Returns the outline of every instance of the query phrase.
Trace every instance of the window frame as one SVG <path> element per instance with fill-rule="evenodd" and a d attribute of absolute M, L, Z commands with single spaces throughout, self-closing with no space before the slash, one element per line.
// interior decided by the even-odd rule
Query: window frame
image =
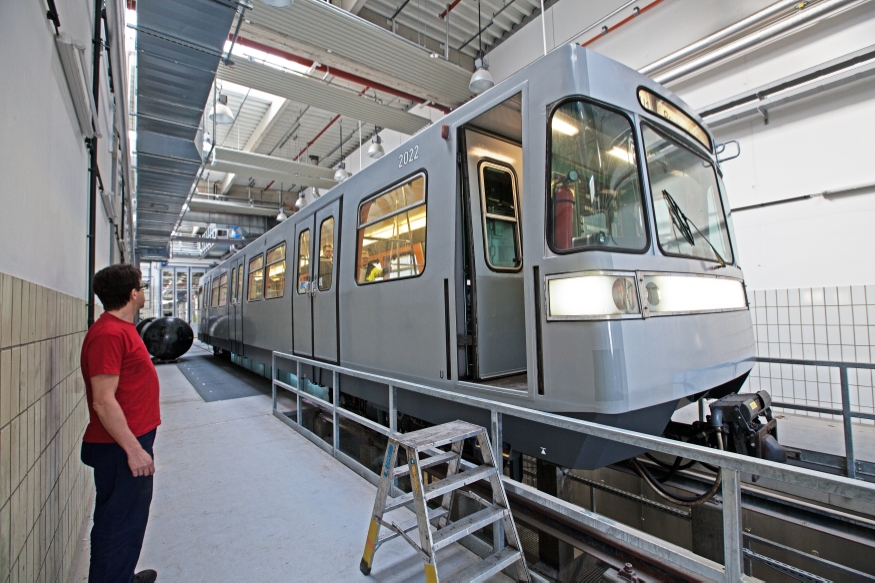
<path fill-rule="evenodd" d="M 478 187 L 480 192 L 481 222 L 484 258 L 487 266 L 492 271 L 504 273 L 517 273 L 523 269 L 523 251 L 522 234 L 520 226 L 520 217 L 519 182 L 515 170 L 510 164 L 487 158 L 482 158 L 478 163 L 477 169 L 478 177 Z M 486 224 L 487 218 L 495 219 L 514 223 L 516 231 L 516 244 L 518 245 L 519 265 L 515 267 L 503 267 L 493 266 L 489 258 L 488 247 L 487 228 Z M 506 171 L 511 175 L 513 186 L 514 210 L 514 216 L 512 221 L 501 215 L 493 215 L 487 216 L 484 182 L 484 170 L 487 166 L 496 169 Z"/>
<path fill-rule="evenodd" d="M 212 277 L 210 280 L 210 308 L 218 307 L 218 295 L 219 291 L 218 278 Z"/>
<path fill-rule="evenodd" d="M 297 233 L 295 245 L 296 251 L 295 276 L 295 287 L 296 295 L 306 295 L 310 293 L 310 278 L 312 274 L 312 247 L 313 237 L 311 228 L 308 226 Z M 307 281 L 308 285 L 306 290 L 301 291 L 301 283 L 299 279 L 301 275 L 300 266 L 301 268 L 301 239 L 306 232 L 308 235 L 308 243 L 307 247 L 308 255 L 308 274 Z"/>
<path fill-rule="evenodd" d="M 219 302 L 218 307 L 224 307 L 228 305 L 228 284 L 229 274 L 227 270 L 220 275 L 219 280 L 219 295 L 218 300 Z M 226 288 L 225 289 L 224 303 L 221 301 L 223 300 L 222 293 L 222 287 Z"/>
<path fill-rule="evenodd" d="M 652 235 L 650 227 L 651 212 L 648 203 L 648 192 L 649 188 L 642 163 L 636 163 L 642 207 L 642 215 L 646 244 L 641 250 L 616 247 L 584 247 L 564 250 L 554 248 L 550 237 L 553 227 L 551 208 L 552 156 L 552 119 L 558 109 L 569 102 L 582 101 L 597 106 L 620 115 L 629 121 L 636 154 L 636 160 L 641 160 L 643 152 L 636 125 L 636 115 L 613 105 L 580 94 L 565 97 L 555 102 L 549 107 L 546 119 L 546 129 L 545 152 L 546 156 L 545 171 L 545 191 L 548 195 L 545 199 L 545 223 L 544 236 L 547 247 L 553 253 L 557 255 L 566 255 L 583 252 L 597 252 L 620 253 L 643 255 L 650 252 L 652 245 Z"/>
<path fill-rule="evenodd" d="M 353 281 L 358 286 L 368 286 L 374 284 L 408 280 L 418 278 L 425 272 L 427 264 L 428 202 L 428 171 L 422 167 L 374 193 L 362 199 L 357 206 L 355 235 L 356 255 L 352 263 L 353 269 Z M 415 275 L 386 279 L 381 279 L 370 282 L 359 282 L 357 277 L 358 265 L 361 254 L 359 247 L 359 233 L 362 229 L 418 207 L 423 205 L 426 209 L 426 231 L 425 235 L 426 251 L 423 255 L 424 261 L 422 271 Z M 423 192 L 424 196 L 421 202 L 398 209 L 392 213 L 360 225 L 362 207 L 367 203 L 407 183 L 414 181 L 418 176 L 422 176 L 424 181 Z"/>
<path fill-rule="evenodd" d="M 237 274 L 237 296 L 238 304 L 242 304 L 244 296 L 245 289 L 244 282 L 244 263 L 245 262 L 241 261 L 236 268 L 238 273 Z"/>
<path fill-rule="evenodd" d="M 701 148 L 695 147 L 689 144 L 688 140 L 684 139 L 667 128 L 661 128 L 648 119 L 641 119 L 639 131 L 642 135 L 642 146 L 643 144 L 643 132 L 645 126 L 677 146 L 708 162 L 714 173 L 718 196 L 723 216 L 728 242 L 728 248 L 732 256 L 728 261 L 725 257 L 724 261 L 727 266 L 735 266 L 736 262 L 733 237 L 729 225 L 729 219 L 723 199 L 723 190 L 716 162 L 703 153 Z M 721 263 L 715 258 L 708 258 L 667 252 L 662 246 L 657 228 L 655 239 L 657 247 L 664 256 L 700 261 L 705 261 L 717 264 Z M 650 179 L 649 165 L 647 171 L 647 189 L 650 194 L 650 204 L 653 211 L 654 226 L 656 224 L 655 205 Z M 644 165 L 647 166 L 646 148 L 643 156 Z"/>
<path fill-rule="evenodd" d="M 281 262 L 286 262 L 287 258 L 287 253 L 288 247 L 286 241 L 282 241 L 265 251 L 264 256 L 265 260 L 263 270 L 264 268 L 264 283 L 262 296 L 264 300 L 283 298 L 285 291 L 285 280 L 286 271 L 283 272 L 283 283 L 282 294 L 275 296 L 267 297 L 269 270 L 270 266 L 275 265 Z M 271 251 L 277 250 L 280 246 L 284 247 L 282 258 L 269 263 L 267 262 L 267 258 Z"/>
<path fill-rule="evenodd" d="M 262 279 L 261 294 L 257 299 L 252 299 L 251 295 L 253 287 L 250 282 L 251 279 L 254 273 L 260 270 L 264 272 L 264 253 L 258 253 L 257 255 L 250 258 L 247 263 L 246 276 L 247 274 L 246 297 L 248 303 L 262 301 L 264 297 L 264 276 Z M 251 264 L 259 258 L 262 259 L 261 267 L 254 270 L 251 269 Z"/>
<path fill-rule="evenodd" d="M 329 286 L 323 289 L 321 286 L 321 277 L 322 279 L 321 267 L 322 263 L 320 254 L 320 260 L 317 267 L 316 274 L 317 290 L 322 292 L 331 290 L 335 279 L 334 275 L 336 268 L 334 258 L 334 251 L 337 232 L 336 227 L 337 221 L 334 215 L 332 214 L 322 220 L 319 226 L 319 245 L 318 250 L 321 254 L 323 248 L 322 237 L 322 233 L 324 226 L 328 221 L 332 221 L 332 237 L 330 243 L 332 247 L 332 258 L 331 263 L 332 267 L 331 272 L 331 282 Z"/>
<path fill-rule="evenodd" d="M 230 304 L 235 306 L 237 302 L 236 299 L 236 267 L 231 267 L 229 271 L 230 273 Z"/>

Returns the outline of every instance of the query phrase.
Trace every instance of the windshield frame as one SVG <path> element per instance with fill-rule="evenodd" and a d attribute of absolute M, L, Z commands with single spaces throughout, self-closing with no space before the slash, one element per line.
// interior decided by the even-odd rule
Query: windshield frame
<path fill-rule="evenodd" d="M 652 245 L 652 235 L 650 227 L 650 219 L 649 204 L 645 185 L 647 177 L 641 162 L 642 145 L 639 138 L 639 132 L 636 128 L 636 114 L 620 108 L 615 105 L 601 101 L 585 95 L 576 94 L 564 97 L 549 105 L 546 117 L 545 159 L 544 236 L 547 247 L 553 253 L 557 255 L 567 255 L 584 252 L 596 252 L 619 253 L 642 255 L 650 252 Z M 595 246 L 565 249 L 558 249 L 553 246 L 551 236 L 553 225 L 550 196 L 552 185 L 552 160 L 553 156 L 552 131 L 552 121 L 555 114 L 562 106 L 568 103 L 577 101 L 584 102 L 597 106 L 623 117 L 630 123 L 631 135 L 634 144 L 643 223 L 645 244 L 641 249 L 634 249 L 619 247 Z"/>
<path fill-rule="evenodd" d="M 671 252 L 663 248 L 656 225 L 656 208 L 650 176 L 650 172 L 643 134 L 645 126 L 656 133 L 677 146 L 686 150 L 708 163 L 714 173 L 714 180 L 722 213 L 727 238 L 729 257 L 721 257 L 726 266 L 736 266 L 734 243 L 734 238 L 729 227 L 730 223 L 724 200 L 724 190 L 722 186 L 722 173 L 715 159 L 711 159 L 711 154 L 685 137 L 653 119 L 649 119 L 642 116 L 639 128 L 641 137 L 643 160 L 647 175 L 646 187 L 649 193 L 654 224 L 656 245 L 664 256 L 681 258 L 697 261 L 706 261 L 720 265 L 721 261 L 715 257 L 709 258 Z M 713 241 L 709 241 L 713 246 Z"/>

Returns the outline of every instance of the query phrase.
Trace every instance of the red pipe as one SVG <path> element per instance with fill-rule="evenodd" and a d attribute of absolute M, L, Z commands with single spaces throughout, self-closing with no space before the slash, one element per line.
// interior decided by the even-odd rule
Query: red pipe
<path fill-rule="evenodd" d="M 448 13 L 454 9 L 461 1 L 462 0 L 454 0 L 448 7 L 448 8 L 439 15 L 439 18 L 444 19 Z"/>
<path fill-rule="evenodd" d="M 600 39 L 607 34 L 613 31 L 647 11 L 664 0 L 655 0 L 637 12 L 622 20 L 618 23 L 605 30 L 602 33 L 586 42 L 580 44 L 580 46 L 585 47 Z"/>
<path fill-rule="evenodd" d="M 426 104 L 425 100 L 401 91 L 363 78 L 354 74 L 342 71 L 335 68 L 331 68 L 321 65 L 313 70 L 323 73 L 330 73 L 336 77 L 362 85 L 408 100 L 421 104 Z M 308 67 L 312 67 L 314 63 L 312 60 L 294 55 L 268 45 L 238 36 L 237 44 L 250 47 L 299 64 Z M 431 102 L 429 105 L 445 114 L 450 113 L 451 109 Z M 229 34 L 229 40 L 233 36 Z"/>

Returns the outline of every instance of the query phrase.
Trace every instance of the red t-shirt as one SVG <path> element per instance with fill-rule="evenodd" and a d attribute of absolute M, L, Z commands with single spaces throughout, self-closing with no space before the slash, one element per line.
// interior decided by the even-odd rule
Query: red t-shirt
<path fill-rule="evenodd" d="M 81 353 L 81 368 L 85 383 L 90 419 L 82 441 L 93 443 L 115 443 L 114 439 L 105 428 L 93 408 L 91 378 L 98 375 L 119 375 L 119 382 L 115 397 L 125 415 L 128 426 L 134 435 L 138 437 L 156 428 L 161 423 L 159 405 L 159 383 L 156 371 L 149 354 L 134 325 L 108 313 L 104 312 L 88 331 L 84 340 Z"/>

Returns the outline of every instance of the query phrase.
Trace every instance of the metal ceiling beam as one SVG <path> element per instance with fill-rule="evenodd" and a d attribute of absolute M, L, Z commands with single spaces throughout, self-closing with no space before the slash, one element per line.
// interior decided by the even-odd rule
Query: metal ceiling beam
<path fill-rule="evenodd" d="M 244 245 L 256 240 L 252 238 L 246 239 L 241 238 L 239 239 L 220 239 L 192 236 L 185 236 L 177 235 L 171 237 L 171 241 L 176 241 L 190 243 L 219 243 L 242 244 Z"/>
<path fill-rule="evenodd" d="M 247 152 L 254 152 L 263 140 L 267 133 L 288 105 L 289 101 L 285 99 L 281 99 L 272 102 L 267 111 L 263 116 L 243 147 L 242 151 Z M 227 193 L 235 178 L 236 174 L 232 173 L 228 173 L 222 182 L 219 189 L 222 194 Z"/>
<path fill-rule="evenodd" d="M 218 78 L 315 107 L 327 111 L 386 127 L 405 134 L 412 135 L 428 124 L 430 120 L 396 109 L 382 105 L 365 97 L 360 97 L 351 92 L 302 75 L 284 71 L 260 63 L 240 61 L 233 68 L 220 67 Z"/>

